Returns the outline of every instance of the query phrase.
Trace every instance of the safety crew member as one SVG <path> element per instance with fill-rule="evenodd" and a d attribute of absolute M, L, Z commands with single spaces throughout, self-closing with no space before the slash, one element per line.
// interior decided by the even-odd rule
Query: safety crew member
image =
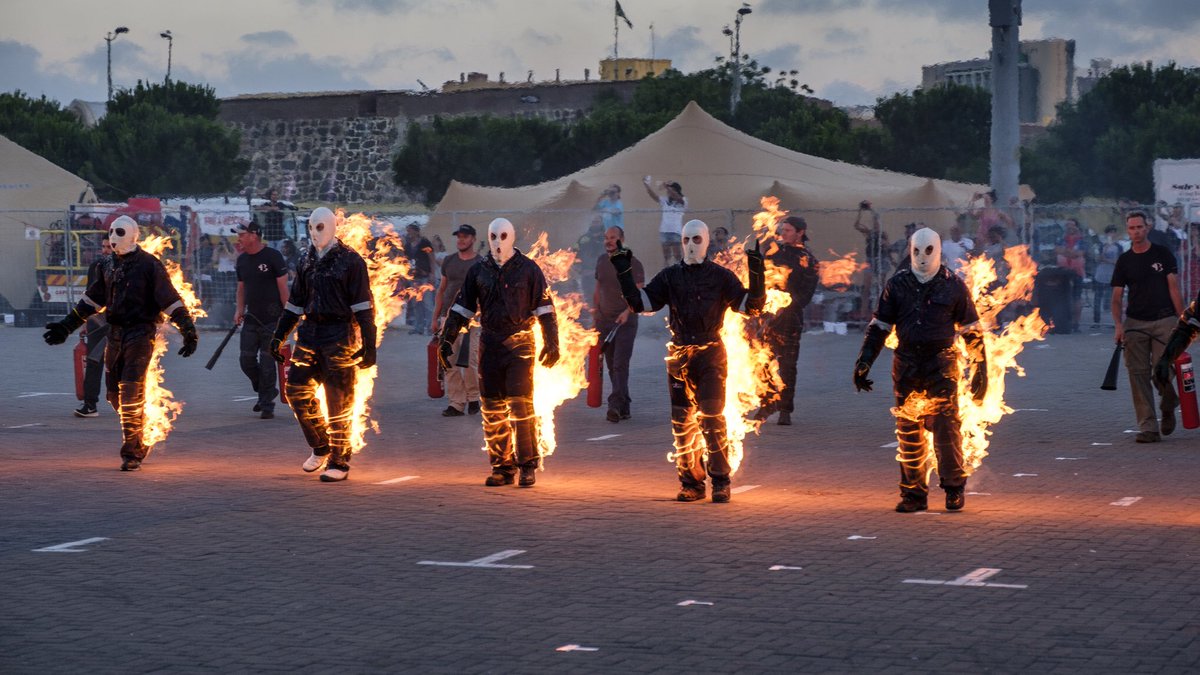
<path fill-rule="evenodd" d="M 481 318 L 479 369 L 483 429 L 492 471 L 485 481 L 486 486 L 511 485 L 519 475 L 520 487 L 533 487 L 540 460 L 537 422 L 533 405 L 533 376 L 535 345 L 533 327 L 535 320 L 542 326 L 543 346 L 539 358 L 542 366 L 551 367 L 559 360 L 558 328 L 553 304 L 545 277 L 540 268 L 515 247 L 516 230 L 508 219 L 496 218 L 488 226 L 488 255 L 470 269 L 442 329 L 439 353 L 443 368 L 450 369 L 455 339 L 478 311 Z"/>
<path fill-rule="evenodd" d="M 929 470 L 924 430 L 931 429 L 938 470 L 948 511 L 963 509 L 967 476 L 964 465 L 958 403 L 959 368 L 956 336 L 962 334 L 974 370 L 969 389 L 975 401 L 982 401 L 987 389 L 987 368 L 984 338 L 977 311 L 964 282 L 942 264 L 940 237 L 930 228 L 921 228 L 909 240 L 911 266 L 900 270 L 886 282 L 856 362 L 852 379 L 858 391 L 870 391 L 874 382 L 867 377 L 893 326 L 899 338 L 892 369 L 897 410 L 896 426 L 899 451 L 901 500 L 896 507 L 896 512 L 926 511 Z M 932 406 L 918 413 L 905 415 L 904 404 L 913 393 L 931 400 Z"/>
<path fill-rule="evenodd" d="M 765 303 L 765 261 L 757 247 L 746 252 L 749 271 L 749 289 L 745 288 L 733 272 L 707 259 L 709 229 L 703 221 L 691 220 L 682 229 L 683 260 L 662 270 L 640 291 L 635 283 L 632 251 L 621 246 L 611 256 L 625 300 L 635 312 L 654 312 L 669 305 L 669 326 L 673 337 L 668 344 L 667 368 L 676 463 L 681 489 L 677 495 L 677 501 L 689 502 L 704 499 L 706 475 L 712 479 L 712 501 L 721 503 L 730 501 L 731 468 L 728 457 L 728 441 L 724 414 L 727 355 L 720 334 L 726 310 L 731 308 L 749 315 L 758 315 Z"/>
<path fill-rule="evenodd" d="M 83 404 L 73 412 L 78 417 L 89 418 L 98 416 L 97 404 L 99 400 L 104 363 L 104 356 L 109 328 L 103 312 L 97 312 L 88 318 L 83 333 L 86 349 L 85 370 L 83 382 Z M 88 266 L 87 283 L 89 288 L 101 274 L 106 259 L 112 256 L 112 245 L 106 234 L 102 239 L 100 256 Z"/>
<path fill-rule="evenodd" d="M 107 400 L 117 412 L 121 422 L 123 441 L 121 448 L 122 471 L 137 471 L 150 450 L 143 442 L 146 374 L 152 357 L 153 345 L 161 315 L 167 314 L 184 339 L 178 355 L 188 357 L 196 351 L 198 336 L 192 319 L 161 261 L 138 246 L 139 227 L 131 217 L 121 216 L 112 222 L 107 233 L 115 255 L 103 257 L 99 274 L 92 282 L 76 307 L 61 321 L 48 323 L 43 338 L 50 345 L 61 344 L 93 314 L 104 310 L 110 329 L 105 355 Z"/>
<path fill-rule="evenodd" d="M 285 362 L 280 348 L 298 322 L 297 338 L 287 373 L 286 394 L 312 453 L 301 467 L 309 474 L 325 468 L 319 479 L 325 483 L 347 480 L 352 451 L 350 440 L 356 368 L 370 368 L 376 364 L 376 325 L 367 266 L 362 257 L 336 237 L 338 217 L 326 207 L 313 210 L 308 222 L 310 246 L 299 262 L 288 300 L 278 321 L 271 343 L 271 353 L 279 363 Z M 316 390 L 323 385 L 327 416 L 322 413 Z"/>
<path fill-rule="evenodd" d="M 806 221 L 800 216 L 789 216 L 779 223 L 776 234 L 776 249 L 767 254 L 767 259 L 776 267 L 787 271 L 786 281 L 783 289 L 790 297 L 790 304 L 778 311 L 767 320 L 765 336 L 772 349 L 783 385 L 782 390 L 771 392 L 772 401 L 758 410 L 754 418 L 764 421 L 772 412 L 779 411 L 778 425 L 791 426 L 791 414 L 794 410 L 798 355 L 804 323 L 803 315 L 814 294 L 818 281 L 818 261 L 807 246 Z"/>
<path fill-rule="evenodd" d="M 624 231 L 620 226 L 611 226 L 604 233 L 605 253 L 600 254 L 595 263 L 595 286 L 593 308 L 594 325 L 603 341 L 602 347 L 612 388 L 608 401 L 607 421 L 615 423 L 631 418 L 631 399 L 629 389 L 629 368 L 638 329 L 638 317 L 624 300 L 615 269 L 608 258 L 623 245 Z M 632 272 L 635 283 L 639 289 L 645 283 L 644 266 L 635 256 L 632 260 Z"/>
<path fill-rule="evenodd" d="M 252 410 L 260 413 L 261 419 L 272 419 L 274 415 L 275 399 L 278 394 L 275 363 L 270 352 L 272 333 L 288 297 L 287 277 L 288 273 L 287 262 L 278 250 L 265 246 L 259 224 L 253 221 L 236 227 L 241 252 L 236 261 L 237 286 L 234 322 L 241 325 L 239 365 L 251 384 L 252 390 L 259 396 Z"/>

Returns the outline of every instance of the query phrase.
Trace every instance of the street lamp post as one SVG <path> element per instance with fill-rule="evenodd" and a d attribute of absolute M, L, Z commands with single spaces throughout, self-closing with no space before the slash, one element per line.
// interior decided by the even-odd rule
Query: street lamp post
<path fill-rule="evenodd" d="M 111 56 L 112 50 L 111 44 L 119 35 L 130 32 L 128 28 L 124 26 L 119 26 L 105 36 L 105 40 L 107 44 L 107 81 L 108 93 L 107 100 L 111 102 L 113 93 L 112 76 L 112 60 Z"/>
<path fill-rule="evenodd" d="M 737 15 L 735 19 L 734 38 L 733 66 L 732 81 L 730 104 L 730 115 L 735 114 L 737 106 L 740 101 L 741 89 L 740 44 L 740 26 L 744 17 L 752 13 L 752 9 L 748 3 L 743 3 L 741 8 L 737 9 Z"/>
<path fill-rule="evenodd" d="M 160 37 L 168 41 L 168 61 L 165 82 L 169 84 L 170 80 L 173 40 L 173 36 L 171 30 L 166 30 L 160 33 Z"/>

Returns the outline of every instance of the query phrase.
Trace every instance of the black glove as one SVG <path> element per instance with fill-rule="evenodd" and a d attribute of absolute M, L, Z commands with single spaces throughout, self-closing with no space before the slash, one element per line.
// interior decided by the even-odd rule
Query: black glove
<path fill-rule="evenodd" d="M 45 323 L 46 332 L 42 336 L 47 345 L 56 345 L 64 343 L 68 336 L 84 324 L 85 318 L 81 316 L 77 309 L 73 309 L 62 321 Z"/>
<path fill-rule="evenodd" d="M 438 355 L 439 362 L 443 370 L 448 371 L 454 367 L 450 360 L 453 353 L 453 345 L 463 328 L 468 325 L 469 320 L 453 309 L 447 315 L 441 331 Z"/>
<path fill-rule="evenodd" d="M 544 343 L 543 348 L 539 356 L 540 363 L 547 368 L 553 367 L 560 360 L 558 328 L 554 311 L 539 315 L 538 319 L 541 325 Z"/>
<path fill-rule="evenodd" d="M 377 364 L 377 330 L 374 320 L 374 309 L 368 309 L 356 312 L 355 317 L 360 329 L 362 346 L 354 355 L 359 361 L 357 366 L 361 369 L 367 369 Z"/>
<path fill-rule="evenodd" d="M 747 264 L 749 275 L 749 291 L 751 298 L 756 298 L 765 297 L 765 259 L 761 251 L 761 247 L 760 242 L 756 239 L 754 249 L 746 249 Z"/>
<path fill-rule="evenodd" d="M 639 313 L 644 311 L 644 305 L 641 297 L 641 293 L 637 287 L 632 271 L 633 267 L 633 255 L 631 250 L 624 247 L 622 243 L 618 242 L 617 248 L 609 257 L 617 273 L 617 277 L 622 295 L 633 311 Z"/>
<path fill-rule="evenodd" d="M 973 400 L 978 403 L 982 401 L 986 395 L 988 387 L 987 359 L 984 338 L 981 331 L 972 331 L 964 334 L 964 339 L 968 353 L 975 368 L 969 387 Z"/>
<path fill-rule="evenodd" d="M 1157 385 L 1161 388 L 1169 387 L 1174 367 L 1174 362 L 1189 346 L 1194 336 L 1194 329 L 1182 320 L 1173 331 L 1167 342 L 1162 355 L 1153 368 L 1153 377 Z"/>
<path fill-rule="evenodd" d="M 279 316 L 270 346 L 270 351 L 273 358 L 279 363 L 284 363 L 286 359 L 281 351 L 283 343 L 287 340 L 290 333 L 301 318 L 296 314 L 286 310 Z"/>
<path fill-rule="evenodd" d="M 184 358 L 191 356 L 195 352 L 198 345 L 198 335 L 192 318 L 185 307 L 180 306 L 171 314 L 170 319 L 179 331 L 183 339 L 183 345 L 177 353 Z"/>
<path fill-rule="evenodd" d="M 871 368 L 871 364 L 864 361 L 860 361 L 856 363 L 853 378 L 856 391 L 863 392 L 872 392 L 873 380 L 867 378 Z"/>
<path fill-rule="evenodd" d="M 890 331 L 886 331 L 873 321 L 867 328 L 862 346 L 854 368 L 853 381 L 857 391 L 864 391 L 871 392 L 873 381 L 867 378 L 872 366 L 882 349 L 887 336 Z"/>

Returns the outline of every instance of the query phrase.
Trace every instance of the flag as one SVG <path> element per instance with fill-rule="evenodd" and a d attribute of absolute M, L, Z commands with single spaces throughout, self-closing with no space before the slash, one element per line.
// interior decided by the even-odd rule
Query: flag
<path fill-rule="evenodd" d="M 623 19 L 626 23 L 628 27 L 632 29 L 633 25 L 629 19 L 626 15 L 621 6 L 619 0 L 615 0 L 615 13 L 616 17 Z"/>

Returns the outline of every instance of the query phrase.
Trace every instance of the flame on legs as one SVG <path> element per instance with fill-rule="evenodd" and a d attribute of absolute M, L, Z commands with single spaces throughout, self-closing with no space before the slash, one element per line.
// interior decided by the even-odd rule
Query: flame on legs
<path fill-rule="evenodd" d="M 560 360 L 550 369 L 535 360 L 533 410 L 536 418 L 539 456 L 543 458 L 552 454 L 557 447 L 554 411 L 566 401 L 576 397 L 580 391 L 587 387 L 586 363 L 588 351 L 598 340 L 598 333 L 581 325 L 579 319 L 586 305 L 579 293 L 571 292 L 559 294 L 552 285 L 568 280 L 576 255 L 573 251 L 565 250 L 549 251 L 547 235 L 543 232 L 525 254 L 539 266 L 546 278 L 554 306 L 559 336 Z M 540 355 L 544 342 L 540 324 L 534 323 L 535 355 Z"/>
<path fill-rule="evenodd" d="M 958 382 L 957 402 L 961 428 L 964 469 L 967 475 L 974 473 L 988 454 L 992 426 L 1014 410 L 1004 402 L 1005 378 L 1009 371 L 1022 378 L 1026 371 L 1015 361 L 1028 342 L 1043 339 L 1048 327 L 1036 310 L 1016 318 L 1000 329 L 999 313 L 1012 303 L 1029 301 L 1032 295 L 1037 268 L 1024 245 L 1006 248 L 1003 280 L 997 271 L 994 262 L 985 256 L 976 257 L 964 266 L 964 279 L 974 301 L 983 331 L 988 371 L 988 390 L 981 402 L 975 402 L 969 389 L 972 366 L 964 340 L 960 337 L 955 342 L 961 376 Z M 902 405 L 891 410 L 898 419 L 918 421 L 936 413 L 947 400 L 930 397 L 921 392 L 913 392 Z M 923 429 L 921 433 L 927 479 L 937 467 L 931 433 Z M 894 349 L 897 343 L 894 331 L 888 338 L 886 346 Z M 901 435 L 898 424 L 897 438 L 902 447 L 910 437 Z M 913 461 L 899 452 L 896 460 L 903 462 Z"/>
<path fill-rule="evenodd" d="M 361 213 L 346 216 L 339 208 L 337 235 L 343 244 L 357 252 L 364 260 L 367 267 L 374 308 L 377 333 L 377 346 L 381 343 L 388 325 L 401 314 L 405 303 L 420 300 L 424 293 L 434 290 L 431 284 L 425 283 L 413 286 L 406 283 L 411 280 L 410 267 L 403 255 L 403 239 L 390 222 L 373 219 Z M 370 416 L 370 403 L 378 370 L 377 366 L 356 370 L 353 405 L 350 413 L 349 446 L 354 454 L 366 447 L 365 435 L 368 428 L 379 433 L 379 424 Z M 318 387 L 314 395 L 320 403 L 322 416 L 328 414 L 323 387 Z M 334 420 L 329 420 L 332 429 Z"/>
<path fill-rule="evenodd" d="M 182 411 L 183 403 L 174 399 L 172 392 L 163 386 L 164 371 L 160 362 L 168 347 L 166 335 L 168 323 L 159 324 L 154 341 L 152 353 L 145 380 L 144 397 L 143 443 L 148 454 L 155 445 L 167 439 L 176 419 Z M 171 282 L 176 289 L 193 319 L 207 316 L 191 284 L 185 280 L 182 269 L 175 261 L 163 254 L 174 246 L 171 238 L 155 235 L 149 235 L 138 242 L 142 249 L 159 258 L 166 269 Z"/>

